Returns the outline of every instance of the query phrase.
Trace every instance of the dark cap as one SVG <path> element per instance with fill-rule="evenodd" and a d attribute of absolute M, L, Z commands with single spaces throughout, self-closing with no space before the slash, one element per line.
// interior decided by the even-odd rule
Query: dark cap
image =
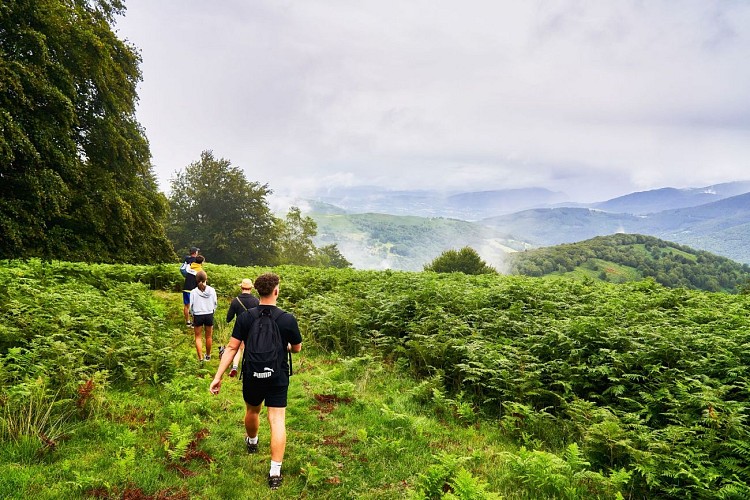
<path fill-rule="evenodd" d="M 190 249 L 190 253 L 196 253 L 200 251 L 201 250 L 197 247 L 191 247 Z"/>

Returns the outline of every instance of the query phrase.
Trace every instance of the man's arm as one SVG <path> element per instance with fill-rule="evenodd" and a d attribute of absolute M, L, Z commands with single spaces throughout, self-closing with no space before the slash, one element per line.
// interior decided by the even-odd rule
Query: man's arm
<path fill-rule="evenodd" d="M 220 390 L 223 374 L 232 362 L 241 342 L 238 338 L 232 337 L 227 345 L 214 378 L 210 385 L 210 392 L 214 394 L 218 394 Z"/>
<path fill-rule="evenodd" d="M 235 316 L 235 312 L 234 308 L 235 304 L 235 300 L 233 298 L 228 309 L 226 319 L 226 324 L 230 323 Z"/>
<path fill-rule="evenodd" d="M 287 351 L 291 353 L 297 353 L 301 351 L 302 339 L 298 324 L 295 317 L 291 314 L 288 313 L 283 315 L 284 323 L 285 337 L 288 342 L 287 347 Z"/>

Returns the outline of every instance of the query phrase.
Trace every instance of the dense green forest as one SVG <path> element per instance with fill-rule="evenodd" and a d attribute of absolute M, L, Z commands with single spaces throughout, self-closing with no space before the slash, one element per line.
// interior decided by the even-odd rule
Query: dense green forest
<path fill-rule="evenodd" d="M 438 498 L 448 494 L 465 498 L 744 498 L 750 495 L 749 403 L 750 391 L 750 296 L 666 288 L 651 280 L 619 284 L 561 278 L 552 280 L 518 276 L 446 274 L 282 267 L 282 306 L 298 315 L 304 340 L 290 418 L 289 482 L 282 487 L 286 495 L 313 498 Z M 0 461 L 0 494 L 9 497 L 56 498 L 62 494 L 122 498 L 124 491 L 178 498 L 234 495 L 267 464 L 240 461 L 247 474 L 230 465 L 238 451 L 226 440 L 241 433 L 239 399 L 211 399 L 206 388 L 210 375 L 194 365 L 188 337 L 179 325 L 179 275 L 173 266 L 92 265 L 32 262 L 3 262 L 4 281 L 0 287 Z M 263 269 L 208 265 L 209 278 L 226 305 L 241 277 L 257 275 Z"/>
<path fill-rule="evenodd" d="M 616 234 L 608 236 L 596 237 L 585 241 L 525 251 L 513 254 L 510 268 L 511 272 L 528 276 L 565 275 L 591 278 L 618 283 L 642 279 L 648 277 L 667 287 L 680 287 L 710 291 L 736 292 L 745 289 L 750 282 L 750 266 L 738 263 L 726 258 L 648 236 L 633 234 Z"/>

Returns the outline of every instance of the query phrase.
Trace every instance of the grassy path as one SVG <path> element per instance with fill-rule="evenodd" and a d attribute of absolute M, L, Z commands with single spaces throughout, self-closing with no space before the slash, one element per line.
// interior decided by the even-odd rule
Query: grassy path
<path fill-rule="evenodd" d="M 195 499 L 238 498 L 382 499 L 413 498 L 417 490 L 432 488 L 433 498 L 440 497 L 447 481 L 460 470 L 468 487 L 477 490 L 461 497 L 479 499 L 487 481 L 496 492 L 507 488 L 496 459 L 505 448 L 497 430 L 457 417 L 434 402 L 433 382 L 417 384 L 399 373 L 398 366 L 387 366 L 374 357 L 343 358 L 314 351 L 303 339 L 303 352 L 295 356 L 287 417 L 288 442 L 283 467 L 285 482 L 277 492 L 270 491 L 266 483 L 270 459 L 266 413 L 261 414 L 260 453 L 249 456 L 244 449 L 243 404 L 240 381 L 226 376 L 220 395 L 211 395 L 207 389 L 218 365 L 216 357 L 202 367 L 196 360 L 192 331 L 183 325 L 179 293 L 153 292 L 167 313 L 155 333 L 171 339 L 169 380 L 159 380 L 159 371 L 150 379 L 131 384 L 106 377 L 91 379 L 90 392 L 80 393 L 78 415 L 59 425 L 47 422 L 42 428 L 59 431 L 43 448 L 33 433 L 17 442 L 0 443 L 0 498 L 60 498 Z M 219 308 L 214 351 L 229 338 L 229 329 L 223 323 L 227 302 Z M 30 397 L 28 415 L 43 416 L 50 403 Z"/>
<path fill-rule="evenodd" d="M 272 493 L 265 484 L 269 466 L 268 425 L 263 411 L 260 432 L 261 446 L 259 454 L 249 456 L 244 450 L 243 404 L 239 380 L 225 376 L 221 394 L 212 396 L 207 389 L 218 365 L 216 357 L 202 367 L 195 359 L 192 331 L 182 324 L 179 294 L 156 292 L 159 299 L 168 305 L 167 332 L 173 339 L 177 373 L 169 382 L 147 383 L 134 387 L 109 388 L 91 397 L 98 398 L 99 407 L 43 463 L 34 460 L 3 477 L 12 477 L 15 484 L 0 485 L 3 496 L 22 498 L 124 498 L 411 498 L 420 475 L 439 462 L 438 476 L 458 467 L 467 467 L 480 477 L 487 477 L 498 485 L 497 468 L 492 459 L 502 448 L 497 432 L 454 421 L 451 415 L 437 415 L 432 407 L 419 402 L 432 396 L 430 383 L 416 385 L 408 378 L 399 376 L 397 367 L 387 366 L 372 357 L 343 359 L 315 352 L 303 343 L 303 352 L 295 356 L 287 419 L 288 442 L 283 468 L 285 481 L 281 489 Z M 214 335 L 214 354 L 229 336 L 230 330 L 220 320 Z M 227 304 L 222 305 L 217 316 L 222 319 Z"/>
<path fill-rule="evenodd" d="M 398 376 L 397 370 L 369 357 L 345 359 L 313 352 L 303 343 L 303 352 L 294 357 L 295 374 L 292 378 L 287 419 L 288 442 L 283 468 L 285 483 L 277 493 L 270 492 L 266 484 L 269 462 L 268 427 L 264 411 L 261 417 L 261 447 L 258 455 L 247 455 L 244 450 L 242 417 L 244 413 L 240 381 L 225 376 L 221 394 L 214 396 L 208 395 L 208 385 L 219 362 L 213 359 L 205 368 L 195 367 L 193 379 L 179 379 L 173 383 L 199 392 L 200 419 L 209 433 L 199 447 L 215 461 L 202 464 L 200 456 L 184 465 L 198 474 L 186 478 L 191 495 L 208 498 L 408 498 L 413 494 L 418 475 L 437 462 L 435 456 L 445 452 L 475 464 L 478 473 L 493 475 L 494 464 L 488 459 L 502 450 L 501 441 L 496 432 L 472 426 L 446 425 L 436 418 L 434 411 L 425 409 L 418 401 L 431 388 L 425 384 L 416 387 L 410 379 Z M 193 357 L 192 337 L 187 331 L 178 349 Z M 230 336 L 228 328 L 219 326 L 215 333 L 216 346 Z M 187 365 L 196 364 L 193 359 Z"/>

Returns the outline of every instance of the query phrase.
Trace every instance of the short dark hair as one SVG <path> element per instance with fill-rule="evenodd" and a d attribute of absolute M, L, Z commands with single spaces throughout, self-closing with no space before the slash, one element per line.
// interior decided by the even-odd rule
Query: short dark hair
<path fill-rule="evenodd" d="M 195 262 L 199 264 L 201 264 L 205 261 L 205 257 L 202 255 L 197 255 L 195 258 Z"/>
<path fill-rule="evenodd" d="M 266 297 L 271 295 L 276 287 L 280 284 L 280 279 L 278 275 L 274 273 L 268 272 L 270 273 L 264 273 L 257 277 L 254 283 L 254 286 L 258 293 L 261 297 Z"/>

